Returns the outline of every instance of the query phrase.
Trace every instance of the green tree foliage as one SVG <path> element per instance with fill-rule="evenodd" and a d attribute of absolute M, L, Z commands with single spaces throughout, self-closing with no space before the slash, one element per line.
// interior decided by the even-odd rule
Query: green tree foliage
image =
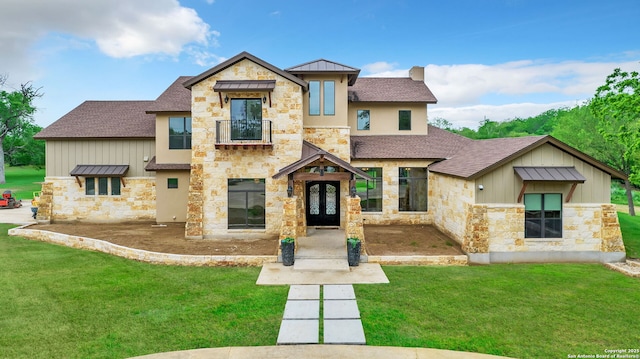
<path fill-rule="evenodd" d="M 607 145 L 616 146 L 618 158 L 616 162 L 616 168 L 631 178 L 625 182 L 629 204 L 630 215 L 635 215 L 632 198 L 630 180 L 637 180 L 640 164 L 640 76 L 638 72 L 625 72 L 617 68 L 607 78 L 605 84 L 598 88 L 590 106 L 591 110 L 598 121 L 597 129 L 604 139 Z"/>
<path fill-rule="evenodd" d="M 5 183 L 4 158 L 4 148 L 3 141 L 8 135 L 13 134 L 26 124 L 33 122 L 33 115 L 36 110 L 32 103 L 35 98 L 42 96 L 39 88 L 34 88 L 31 83 L 27 83 L 21 85 L 19 90 L 12 91 L 0 90 L 0 184 Z M 3 87 L 6 81 L 6 75 L 0 78 L 0 88 Z"/>
<path fill-rule="evenodd" d="M 37 141 L 33 139 L 33 136 L 42 130 L 42 127 L 32 123 L 27 122 L 5 137 L 3 141 L 4 152 L 5 158 L 5 162 L 12 166 L 31 165 L 37 168 L 43 167 L 45 163 L 45 145 L 44 141 Z"/>

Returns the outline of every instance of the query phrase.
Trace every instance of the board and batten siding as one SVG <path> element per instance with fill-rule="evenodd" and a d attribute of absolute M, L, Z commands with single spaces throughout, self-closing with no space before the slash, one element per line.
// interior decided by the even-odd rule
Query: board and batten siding
<path fill-rule="evenodd" d="M 495 170 L 476 179 L 476 203 L 515 203 L 522 187 L 522 180 L 514 171 L 513 166 L 574 166 L 587 180 L 583 183 L 579 183 L 576 188 L 571 199 L 571 203 L 609 203 L 611 179 L 610 175 L 582 160 L 549 144 L 545 144 L 507 163 Z M 544 182 L 533 182 L 528 184 L 525 193 L 547 193 L 554 192 L 563 194 L 563 201 L 568 194 L 572 183 Z M 483 186 L 485 190 L 478 190 L 479 185 Z"/>
<path fill-rule="evenodd" d="M 72 169 L 77 165 L 130 165 L 126 177 L 155 177 L 155 172 L 145 171 L 144 168 L 148 162 L 144 161 L 145 157 L 150 160 L 155 154 L 155 141 L 151 139 L 112 139 L 107 140 L 93 139 L 89 140 L 46 140 L 46 177 L 67 177 Z"/>

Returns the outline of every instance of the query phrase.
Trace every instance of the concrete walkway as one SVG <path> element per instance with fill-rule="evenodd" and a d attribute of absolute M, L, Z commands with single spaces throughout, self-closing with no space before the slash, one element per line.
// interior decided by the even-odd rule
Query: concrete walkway
<path fill-rule="evenodd" d="M 20 225 L 36 223 L 36 222 L 32 217 L 33 214 L 30 207 L 30 201 L 26 200 L 22 201 L 23 206 L 18 208 L 10 209 L 0 209 L 0 223 L 7 223 L 20 224 Z"/>

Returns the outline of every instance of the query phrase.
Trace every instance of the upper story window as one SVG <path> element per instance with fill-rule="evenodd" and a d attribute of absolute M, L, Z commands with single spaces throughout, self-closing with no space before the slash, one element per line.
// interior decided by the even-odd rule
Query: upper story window
<path fill-rule="evenodd" d="M 360 130 L 370 130 L 370 110 L 358 110 L 357 113 L 357 129 Z"/>
<path fill-rule="evenodd" d="M 321 103 L 323 108 L 322 115 L 331 116 L 335 115 L 335 81 L 322 81 L 314 80 L 309 82 L 309 115 L 321 115 Z M 322 94 L 322 103 L 321 100 L 321 92 Z"/>
<path fill-rule="evenodd" d="M 399 113 L 399 130 L 411 130 L 411 111 L 409 110 L 400 110 Z"/>
<path fill-rule="evenodd" d="M 169 117 L 169 149 L 191 149 L 192 126 L 190 117 Z"/>
<path fill-rule="evenodd" d="M 262 99 L 231 99 L 231 140 L 262 140 Z"/>
<path fill-rule="evenodd" d="M 320 81 L 309 81 L 309 115 L 320 115 Z"/>
<path fill-rule="evenodd" d="M 335 81 L 324 81 L 323 85 L 324 105 L 324 115 L 335 115 Z"/>

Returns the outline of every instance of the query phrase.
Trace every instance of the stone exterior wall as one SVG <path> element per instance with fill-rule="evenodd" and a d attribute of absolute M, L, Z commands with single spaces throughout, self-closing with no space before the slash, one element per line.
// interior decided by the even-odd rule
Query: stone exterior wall
<path fill-rule="evenodd" d="M 77 221 L 101 223 L 129 221 L 154 221 L 156 216 L 156 201 L 155 178 L 133 177 L 124 177 L 125 185 L 121 187 L 121 196 L 89 196 L 85 195 L 84 179 L 80 178 L 84 187 L 80 187 L 74 177 L 46 177 L 40 205 L 38 221 L 64 222 Z"/>
<path fill-rule="evenodd" d="M 286 197 L 287 179 L 283 178 L 276 180 L 270 178 L 282 168 L 300 159 L 302 144 L 302 90 L 300 86 L 246 59 L 192 86 L 192 148 L 190 189 L 187 215 L 186 234 L 189 238 L 208 238 L 255 235 L 279 236 L 283 210 L 282 203 Z M 213 91 L 213 87 L 217 80 L 249 80 L 276 80 L 276 86 L 271 95 L 271 102 L 262 105 L 262 119 L 271 121 L 272 131 L 272 148 L 216 148 L 216 120 L 230 120 L 230 104 L 221 103 L 218 93 Z M 266 229 L 228 230 L 228 180 L 230 179 L 254 178 L 265 179 L 265 207 Z M 223 95 L 232 98 L 261 98 L 265 93 L 227 92 Z"/>
<path fill-rule="evenodd" d="M 382 176 L 383 195 L 382 212 L 373 212 L 363 211 L 362 216 L 366 224 L 388 225 L 389 224 L 407 225 L 420 224 L 432 224 L 432 215 L 438 206 L 431 201 L 431 189 L 432 185 L 430 177 L 428 184 L 428 203 L 426 212 L 404 212 L 399 211 L 399 168 L 404 167 L 426 167 L 432 162 L 427 160 L 379 160 L 375 161 L 369 160 L 353 160 L 350 164 L 357 168 L 376 167 L 382 168 Z"/>
<path fill-rule="evenodd" d="M 350 127 L 337 127 L 304 127 L 304 140 L 305 140 L 315 145 L 347 162 L 351 162 L 350 145 Z"/>
<path fill-rule="evenodd" d="M 361 241 L 361 252 L 366 254 L 366 251 L 364 231 L 362 215 L 360 203 L 361 198 L 357 196 L 347 198 L 346 223 L 346 228 L 345 230 L 346 238 L 359 238 Z"/>
<path fill-rule="evenodd" d="M 468 234 L 469 226 L 473 227 L 471 213 L 475 195 L 474 186 L 474 182 L 458 178 L 429 173 L 429 207 L 433 214 L 433 225 L 447 235 L 460 244 L 464 245 L 465 239 Z"/>

